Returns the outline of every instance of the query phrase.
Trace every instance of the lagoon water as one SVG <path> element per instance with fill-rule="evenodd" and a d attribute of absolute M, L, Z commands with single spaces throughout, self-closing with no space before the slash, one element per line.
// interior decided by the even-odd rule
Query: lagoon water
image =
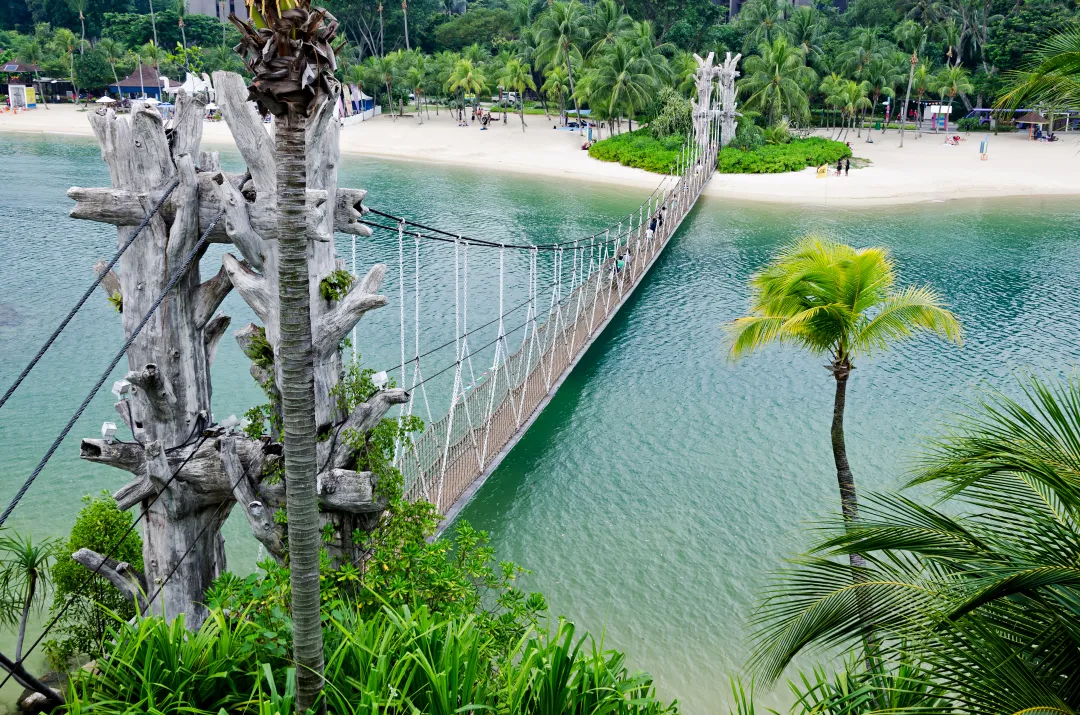
<path fill-rule="evenodd" d="M 728 675 L 738 671 L 748 653 L 752 610 L 770 570 L 809 542 L 804 527 L 838 507 L 828 442 L 832 386 L 821 360 L 790 350 L 771 350 L 732 365 L 724 354 L 722 325 L 746 308 L 746 280 L 785 240 L 819 231 L 858 245 L 886 245 L 893 249 L 903 281 L 933 284 L 958 313 L 967 333 L 962 349 L 923 338 L 858 364 L 848 392 L 848 438 L 855 478 L 864 492 L 900 486 L 922 442 L 986 389 L 1015 393 L 1019 374 L 1068 375 L 1080 356 L 1080 244 L 1076 240 L 1080 206 L 1069 200 L 1003 200 L 866 209 L 740 205 L 704 198 L 635 295 L 578 366 L 548 408 L 461 515 L 490 534 L 500 556 L 532 569 L 524 585 L 545 592 L 552 608 L 628 652 L 631 666 L 653 672 L 665 697 L 677 697 L 691 714 L 726 710 Z M 67 218 L 69 185 L 107 186 L 107 173 L 91 140 L 0 136 L 0 386 L 7 386 L 91 279 L 90 265 L 114 250 L 114 229 Z M 642 201 L 639 191 L 346 156 L 339 183 L 369 189 L 368 205 L 487 238 L 569 240 L 600 229 Z M 123 339 L 118 318 L 101 294 L 92 299 L 0 415 L 0 501 L 8 502 Z M 37 537 L 66 535 L 83 495 L 121 486 L 122 474 L 78 460 L 78 437 L 97 435 L 102 421 L 114 419 L 111 394 L 102 391 L 8 524 Z M 387 262 L 389 307 L 364 319 L 357 335 L 365 366 L 388 367 L 398 363 L 397 236 L 384 234 L 358 241 L 358 263 Z M 422 344 L 436 345 L 454 337 L 452 245 L 422 248 Z M 262 398 L 234 341 L 224 340 L 213 369 L 215 414 L 239 414 Z M 495 316 L 497 255 L 476 250 L 470 256 L 470 325 Z M 252 570 L 258 555 L 245 523 L 234 514 L 226 528 L 230 566 L 241 573 Z M 521 296 L 529 262 L 516 254 L 506 259 L 508 294 Z M 253 317 L 235 294 L 222 306 L 238 329 Z M 217 269 L 224 247 L 214 246 L 203 260 L 204 275 Z M 349 237 L 339 237 L 341 254 L 350 258 Z M 433 410 L 448 398 L 432 394 Z"/>

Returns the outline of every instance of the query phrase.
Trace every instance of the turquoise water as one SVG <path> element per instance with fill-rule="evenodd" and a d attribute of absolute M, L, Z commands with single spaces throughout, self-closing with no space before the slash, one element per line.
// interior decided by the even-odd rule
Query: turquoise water
<path fill-rule="evenodd" d="M 922 338 L 858 365 L 849 390 L 848 435 L 855 478 L 865 491 L 899 484 L 920 442 L 981 389 L 1012 389 L 1018 372 L 1065 373 L 1076 363 L 1080 249 L 1073 237 L 1080 209 L 1067 200 L 951 203 L 865 210 L 741 205 L 704 198 L 635 295 L 578 367 L 539 420 L 462 515 L 491 533 L 499 554 L 533 569 L 526 585 L 546 592 L 554 612 L 565 614 L 629 653 L 631 664 L 656 674 L 664 696 L 678 697 L 691 714 L 722 710 L 728 691 L 727 676 L 741 666 L 748 648 L 748 620 L 764 577 L 807 540 L 801 527 L 836 508 L 836 490 L 827 439 L 832 385 L 820 359 L 775 349 L 732 365 L 722 349 L 722 325 L 746 308 L 745 280 L 786 240 L 809 231 L 825 232 L 857 245 L 882 244 L 893 248 L 904 281 L 934 284 L 958 313 L 967 332 L 963 349 Z M 0 385 L 5 387 L 90 279 L 90 265 L 115 245 L 112 228 L 67 219 L 69 185 L 106 186 L 108 177 L 92 142 L 0 136 L 0 324 Z M 540 240 L 566 239 L 596 230 L 638 204 L 638 191 L 345 157 L 340 183 L 370 189 L 368 204 L 447 226 L 468 226 L 471 234 Z M 7 502 L 122 339 L 118 319 L 103 297 L 95 297 L 0 416 L 0 498 Z M 77 460 L 77 437 L 94 435 L 112 412 L 112 395 L 100 395 L 14 516 L 12 525 L 37 535 L 66 533 L 83 494 L 120 486 L 121 475 Z M 358 333 L 366 364 L 384 367 L 398 363 L 397 239 L 390 234 L 359 242 L 360 265 L 388 261 L 390 307 L 365 318 Z M 422 278 L 423 346 L 453 338 L 453 246 L 424 246 Z M 240 413 L 261 397 L 234 342 L 226 339 L 213 368 L 216 414 Z M 497 256 L 471 253 L 470 325 L 495 315 Z M 234 517 L 226 529 L 231 567 L 248 571 L 257 557 L 246 525 Z M 507 292 L 522 296 L 528 261 L 507 255 Z M 238 328 L 253 318 L 235 295 L 222 306 Z M 204 260 L 204 273 L 216 270 L 223 248 L 215 247 Z M 349 258 L 349 240 L 341 238 L 340 251 Z"/>

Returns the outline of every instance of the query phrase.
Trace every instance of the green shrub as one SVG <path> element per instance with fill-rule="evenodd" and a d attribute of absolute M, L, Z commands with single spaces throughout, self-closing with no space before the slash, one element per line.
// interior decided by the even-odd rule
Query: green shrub
<path fill-rule="evenodd" d="M 978 131 L 983 128 L 979 117 L 965 117 L 958 120 L 955 124 L 957 130 L 968 132 L 973 131 Z"/>
<path fill-rule="evenodd" d="M 670 87 L 664 85 L 658 93 L 648 121 L 648 129 L 656 139 L 661 139 L 676 135 L 684 136 L 692 130 L 692 106 L 690 101 Z"/>
<path fill-rule="evenodd" d="M 85 504 L 78 514 L 67 541 L 59 551 L 52 573 L 54 589 L 52 610 L 57 613 L 71 599 L 72 604 L 56 626 L 61 638 L 46 642 L 47 653 L 58 666 L 74 656 L 96 652 L 114 620 L 104 609 L 113 611 L 122 618 L 131 618 L 135 613 L 133 604 L 102 577 L 90 577 L 90 571 L 72 559 L 71 555 L 83 547 L 104 555 L 109 553 L 132 524 L 133 514 L 119 510 L 111 496 L 104 492 L 96 497 L 88 495 L 83 498 Z M 126 536 L 112 555 L 117 561 L 129 563 L 136 570 L 143 571 L 142 543 L 137 529 Z"/>
<path fill-rule="evenodd" d="M 832 164 L 840 159 L 850 157 L 852 152 L 845 144 L 820 137 L 811 137 L 806 139 L 795 139 L 787 144 L 776 144 L 761 146 L 751 151 L 742 150 L 732 145 L 725 148 L 719 153 L 718 168 L 721 173 L 779 173 L 802 170 L 808 166 L 819 166 L 823 164 Z"/>
<path fill-rule="evenodd" d="M 595 143 L 589 149 L 589 156 L 602 161 L 617 162 L 623 165 L 643 169 L 651 172 L 663 174 L 669 173 L 676 161 L 679 153 L 685 142 L 685 136 L 681 134 L 674 134 L 658 140 L 648 129 L 638 129 L 633 132 L 617 135 Z"/>

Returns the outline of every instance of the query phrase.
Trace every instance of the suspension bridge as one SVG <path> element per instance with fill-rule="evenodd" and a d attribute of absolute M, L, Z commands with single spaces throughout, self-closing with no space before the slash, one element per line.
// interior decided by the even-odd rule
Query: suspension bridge
<path fill-rule="evenodd" d="M 337 188 L 338 128 L 328 102 L 308 124 L 308 229 L 312 236 L 308 273 L 319 278 L 337 269 L 334 232 L 352 233 L 354 285 L 339 299 L 311 301 L 317 424 L 336 430 L 370 430 L 396 404 L 401 423 L 414 414 L 426 417 L 423 433 L 396 443 L 394 461 L 404 476 L 406 498 L 431 501 L 449 524 L 530 427 L 576 365 L 645 278 L 692 209 L 716 168 L 718 150 L 735 134 L 735 57 L 714 68 L 712 54 L 699 62 L 691 128 L 670 172 L 639 206 L 602 232 L 556 244 L 480 239 L 369 207 L 363 190 Z M 121 509 L 140 506 L 140 514 L 104 555 L 83 549 L 72 557 L 88 568 L 87 580 L 100 575 L 130 597 L 141 613 L 187 614 L 190 627 L 201 623 L 203 593 L 225 567 L 219 529 L 235 504 L 242 508 L 255 536 L 274 557 L 284 553 L 272 512 L 284 504 L 284 486 L 264 478 L 282 454 L 272 440 L 244 438 L 234 424 L 216 423 L 209 409 L 211 364 L 230 319 L 215 311 L 234 288 L 263 322 L 236 332 L 241 347 L 252 360 L 251 375 L 274 396 L 273 360 L 279 341 L 274 194 L 276 175 L 273 146 L 239 76 L 218 71 L 213 78 L 223 110 L 248 169 L 242 176 L 223 173 L 216 154 L 200 151 L 203 105 L 182 94 L 174 120 L 166 126 L 156 112 L 137 107 L 124 122 L 107 110 L 89 116 L 114 185 L 106 189 L 71 188 L 72 216 L 116 225 L 119 249 L 109 262 L 95 266 L 95 280 L 0 399 L 1 409 L 99 285 L 121 303 L 126 341 L 0 515 L 2 527 L 125 355 L 132 372 L 113 386 L 119 412 L 135 441 L 121 442 L 112 423 L 103 424 L 102 439 L 83 439 L 81 457 L 132 473 L 135 479 L 113 494 Z M 338 345 L 363 315 L 392 301 L 377 293 L 389 266 L 379 263 L 361 278 L 356 266 L 356 238 L 378 231 L 396 235 L 399 364 L 380 372 L 397 382 L 343 416 L 333 393 L 343 369 Z M 352 530 L 380 511 L 373 474 L 348 469 L 351 452 L 336 439 L 320 443 L 319 495 L 322 512 L 340 537 L 340 555 L 353 558 Z M 421 344 L 421 242 L 452 244 L 454 261 L 454 339 L 434 349 Z M 484 252 L 498 262 L 498 314 L 479 327 L 469 328 L 470 253 Z M 54 697 L 22 665 L 74 601 L 67 600 L 28 649 L 12 660 L 0 653 L 0 669 L 48 698 Z M 111 558 L 126 535 L 143 524 L 145 575 Z M 526 299 L 506 309 L 508 252 L 527 258 Z M 244 259 L 225 254 L 218 274 L 200 283 L 199 264 L 208 242 L 230 242 Z M 445 404 L 428 393 L 441 385 L 451 384 L 446 411 L 436 416 L 431 404 Z M 448 365 L 431 357 L 452 344 L 455 355 Z"/>
<path fill-rule="evenodd" d="M 373 209 L 372 213 L 391 223 L 364 221 L 371 227 L 398 234 L 399 335 L 402 348 L 402 362 L 389 370 L 408 391 L 408 402 L 400 406 L 399 419 L 422 412 L 428 419 L 423 433 L 398 447 L 395 460 L 404 475 L 406 498 L 430 500 L 444 516 L 443 525 L 451 523 L 553 398 L 567 376 L 638 287 L 691 210 L 712 173 L 719 144 L 719 123 L 710 120 L 701 133 L 708 139 L 699 147 L 692 136 L 680 153 L 672 173 L 636 209 L 604 231 L 580 239 L 553 244 L 510 244 L 472 239 Z M 453 363 L 434 367 L 425 366 L 420 341 L 420 242 L 428 238 L 454 244 L 455 335 Z M 469 341 L 479 330 L 468 328 L 469 252 L 487 251 L 498 256 L 498 315 L 484 326 L 498 323 L 494 338 L 477 347 Z M 505 253 L 518 250 L 528 255 L 527 300 L 506 311 Z M 439 375 L 452 375 L 448 411 L 432 421 L 428 385 Z M 493 353 L 490 364 L 476 367 L 474 355 L 485 348 Z M 417 282 L 409 301 L 406 291 L 407 263 Z M 525 320 L 512 326 L 506 325 L 507 317 L 523 307 Z M 541 251 L 552 254 L 544 267 L 538 258 Z M 412 343 L 413 357 L 405 357 L 405 343 Z M 411 301 L 411 319 L 405 320 L 406 307 Z"/>

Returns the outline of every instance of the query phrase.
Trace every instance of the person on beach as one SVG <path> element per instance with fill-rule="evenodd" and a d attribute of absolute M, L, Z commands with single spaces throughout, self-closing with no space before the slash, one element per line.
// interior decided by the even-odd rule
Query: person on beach
<path fill-rule="evenodd" d="M 848 174 L 850 167 L 850 159 L 846 159 L 845 162 L 844 169 L 844 173 L 845 177 L 849 175 Z"/>
<path fill-rule="evenodd" d="M 836 169 L 836 176 L 838 176 L 842 175 L 843 169 L 843 159 L 839 160 L 838 161 Z"/>

